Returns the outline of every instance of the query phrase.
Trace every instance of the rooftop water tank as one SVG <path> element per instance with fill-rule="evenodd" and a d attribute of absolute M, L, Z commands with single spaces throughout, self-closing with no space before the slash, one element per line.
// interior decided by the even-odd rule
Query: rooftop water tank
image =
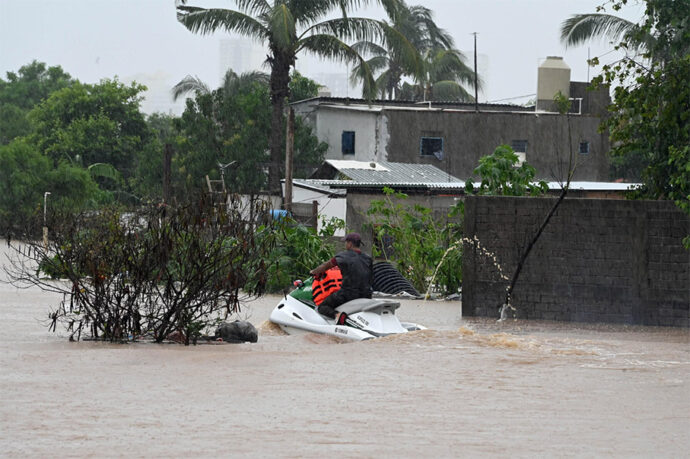
<path fill-rule="evenodd" d="M 550 56 L 538 67 L 538 81 L 536 111 L 542 111 L 557 112 L 558 110 L 554 102 L 555 95 L 560 91 L 565 97 L 569 97 L 571 68 L 564 62 L 563 57 L 554 56 Z"/>

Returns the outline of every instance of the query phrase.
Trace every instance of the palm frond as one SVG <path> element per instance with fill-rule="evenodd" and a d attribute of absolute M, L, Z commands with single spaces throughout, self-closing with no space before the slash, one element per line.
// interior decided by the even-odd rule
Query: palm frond
<path fill-rule="evenodd" d="M 343 41 L 332 35 L 327 34 L 309 35 L 302 39 L 297 51 L 304 50 L 318 56 L 343 62 L 347 62 L 361 67 L 359 71 L 364 93 L 364 97 L 371 99 L 375 98 L 376 92 L 376 86 L 371 69 L 366 61 L 350 46 Z"/>
<path fill-rule="evenodd" d="M 272 11 L 270 17 L 271 43 L 283 50 L 288 50 L 293 49 L 297 41 L 296 32 L 295 21 L 293 16 L 287 5 L 283 3 L 278 3 Z"/>
<path fill-rule="evenodd" d="M 337 18 L 311 25 L 301 34 L 300 39 L 312 35 L 330 34 L 341 40 L 349 42 L 367 41 L 374 42 L 382 42 L 385 38 L 385 34 L 383 30 L 381 21 L 365 18 Z"/>
<path fill-rule="evenodd" d="M 433 19 L 433 11 L 423 6 L 413 6 L 409 8 L 409 13 L 412 24 L 423 38 L 422 43 L 423 49 L 436 48 L 444 48 L 449 49 L 454 47 L 454 42 L 452 37 L 448 32 L 443 29 L 438 27 Z"/>
<path fill-rule="evenodd" d="M 437 81 L 448 80 L 470 84 L 474 84 L 474 72 L 470 67 L 465 64 L 465 56 L 458 50 L 453 49 L 449 50 L 441 49 L 429 53 L 428 68 L 428 78 L 432 83 Z"/>
<path fill-rule="evenodd" d="M 372 72 L 377 73 L 389 67 L 389 60 L 387 56 L 376 56 L 366 60 L 367 64 Z"/>
<path fill-rule="evenodd" d="M 92 178 L 100 177 L 110 179 L 118 183 L 122 183 L 123 179 L 122 174 L 112 165 L 108 163 L 93 163 L 87 168 Z"/>
<path fill-rule="evenodd" d="M 388 91 L 392 76 L 390 71 L 386 70 L 377 77 L 375 81 L 377 90 L 377 94 L 380 94 L 380 98 L 385 99 Z"/>
<path fill-rule="evenodd" d="M 351 45 L 353 49 L 357 51 L 360 55 L 364 56 L 368 55 L 377 56 L 383 56 L 387 54 L 387 50 L 382 46 L 376 43 L 369 41 L 360 41 Z"/>
<path fill-rule="evenodd" d="M 235 0 L 238 10 L 249 15 L 256 16 L 260 16 L 268 13 L 271 9 L 271 5 L 265 0 Z"/>
<path fill-rule="evenodd" d="M 401 68 L 404 74 L 409 75 L 415 78 L 419 77 L 422 73 L 424 68 L 421 55 L 418 49 L 408 38 L 405 34 L 400 32 L 396 27 L 393 27 L 385 23 L 380 24 L 385 33 L 385 43 L 394 56 L 395 64 Z"/>
<path fill-rule="evenodd" d="M 222 88 L 226 96 L 233 96 L 256 84 L 267 86 L 270 80 L 270 76 L 264 72 L 258 71 L 244 72 L 238 76 L 233 70 L 228 70 L 225 75 Z"/>
<path fill-rule="evenodd" d="M 266 40 L 269 36 L 267 27 L 256 19 L 252 17 L 237 11 L 225 9 L 206 9 L 194 7 L 177 6 L 177 19 L 181 23 L 189 30 L 194 33 L 199 33 L 203 35 L 212 33 L 219 29 L 231 32 L 236 32 L 240 34 L 261 40 Z"/>
<path fill-rule="evenodd" d="M 618 42 L 627 37 L 631 37 L 631 33 L 637 26 L 637 25 L 625 19 L 613 15 L 605 14 L 581 14 L 572 16 L 561 24 L 561 41 L 566 47 L 580 45 L 591 40 L 607 38 L 613 42 Z M 633 45 L 638 46 L 642 44 L 637 42 Z"/>
<path fill-rule="evenodd" d="M 196 76 L 187 75 L 178 83 L 172 88 L 171 92 L 173 97 L 173 101 L 176 101 L 179 97 L 188 93 L 192 92 L 200 94 L 207 94 L 211 92 L 208 86 Z"/>
<path fill-rule="evenodd" d="M 432 100 L 437 101 L 449 101 L 472 102 L 474 101 L 474 97 L 468 93 L 466 89 L 455 81 L 447 80 L 435 82 L 432 87 L 431 96 Z"/>

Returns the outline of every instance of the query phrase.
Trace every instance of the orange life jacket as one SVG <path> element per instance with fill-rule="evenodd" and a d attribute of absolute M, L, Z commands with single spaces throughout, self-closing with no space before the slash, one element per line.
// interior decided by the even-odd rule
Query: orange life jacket
<path fill-rule="evenodd" d="M 323 302 L 325 298 L 341 288 L 342 284 L 342 274 L 339 267 L 333 267 L 325 272 L 320 279 L 314 279 L 312 283 L 312 296 L 315 303 L 319 305 Z"/>

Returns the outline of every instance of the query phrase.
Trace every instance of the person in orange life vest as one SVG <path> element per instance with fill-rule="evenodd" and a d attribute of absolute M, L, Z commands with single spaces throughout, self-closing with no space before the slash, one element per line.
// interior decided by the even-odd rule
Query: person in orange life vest
<path fill-rule="evenodd" d="M 340 313 L 336 316 L 335 308 L 348 301 L 359 298 L 371 298 L 373 291 L 373 259 L 359 249 L 362 244 L 360 235 L 356 233 L 349 233 L 343 239 L 347 249 L 337 254 L 331 259 L 310 271 L 311 276 L 318 277 L 333 266 L 338 266 L 342 273 L 342 285 L 341 289 L 326 297 L 317 309 L 320 314 L 336 320 L 336 324 L 345 324 L 346 314 Z"/>

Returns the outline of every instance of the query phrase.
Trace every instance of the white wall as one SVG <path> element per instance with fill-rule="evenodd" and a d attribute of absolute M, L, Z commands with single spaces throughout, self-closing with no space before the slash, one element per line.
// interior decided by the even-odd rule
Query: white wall
<path fill-rule="evenodd" d="M 321 221 L 322 217 L 329 219 L 334 217 L 344 220 L 347 229 L 346 214 L 346 201 L 345 197 L 339 198 L 331 198 L 326 195 L 315 190 L 307 189 L 297 186 L 293 186 L 293 203 L 310 203 L 314 201 L 318 201 L 318 212 L 319 214 L 317 231 L 320 231 L 322 226 Z M 340 230 L 335 233 L 336 236 L 343 236 L 346 231 Z"/>
<path fill-rule="evenodd" d="M 379 125 L 377 120 L 381 115 L 376 112 L 359 111 L 338 109 L 321 106 L 318 110 L 316 118 L 316 134 L 319 139 L 328 143 L 329 148 L 326 154 L 326 159 L 347 159 L 359 161 L 375 161 L 385 159 L 376 156 L 379 152 L 379 140 L 376 132 Z M 341 144 L 343 131 L 355 131 L 355 155 L 342 155 Z"/>

